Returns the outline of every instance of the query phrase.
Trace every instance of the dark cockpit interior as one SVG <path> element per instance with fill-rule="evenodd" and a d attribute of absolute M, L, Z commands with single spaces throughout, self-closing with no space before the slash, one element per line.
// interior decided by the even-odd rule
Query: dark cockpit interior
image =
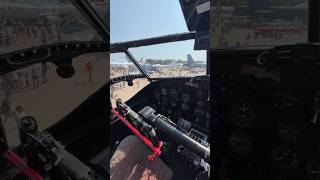
<path fill-rule="evenodd" d="M 147 79 L 148 84 L 126 101 L 124 106 L 128 106 L 131 109 L 126 112 L 133 112 L 143 116 L 146 109 L 151 109 L 156 113 L 158 118 L 164 118 L 163 122 L 168 123 L 167 126 L 163 124 L 146 120 L 146 122 L 155 125 L 155 131 L 159 140 L 164 142 L 163 148 L 159 157 L 170 170 L 172 174 L 171 179 L 180 179 L 193 180 L 201 177 L 209 178 L 210 171 L 209 159 L 205 158 L 210 156 L 210 104 L 211 100 L 210 91 L 210 57 L 208 52 L 209 44 L 209 1 L 194 1 L 190 2 L 181 0 L 180 3 L 187 25 L 189 32 L 125 42 L 115 43 L 111 44 L 111 53 L 116 53 L 123 52 L 128 60 L 134 64 L 137 69 L 141 72 L 140 75 L 131 75 L 115 77 L 110 80 L 110 87 L 115 86 L 118 90 L 120 83 L 120 90 L 123 82 L 129 86 L 136 87 L 135 80 L 142 79 Z M 178 42 L 185 43 L 186 40 L 194 40 L 193 50 L 202 50 L 206 56 L 204 64 L 183 64 L 177 65 L 172 63 L 164 66 L 153 64 L 152 68 L 147 68 L 146 63 L 140 63 L 139 59 L 134 56 L 134 48 L 162 44 L 164 46 L 171 42 Z M 130 135 L 134 134 L 119 117 L 116 113 L 111 113 L 110 121 L 111 149 L 111 154 L 116 154 L 116 149 L 121 148 L 122 141 Z M 202 9 L 203 13 L 197 13 L 196 7 L 202 4 L 205 8 L 208 4 L 207 10 Z M 127 172 L 136 173 L 130 169 L 129 165 L 123 167 Z M 203 149 L 208 154 L 203 157 L 198 148 Z M 113 110 L 122 110 L 118 107 L 111 102 Z M 146 159 L 146 155 L 140 154 L 142 159 Z M 121 68 L 114 65 L 114 71 Z M 169 49 L 163 53 L 171 53 Z M 153 169 L 153 165 L 146 168 Z M 204 74 L 199 75 L 195 75 L 200 72 Z M 129 118 L 124 112 L 124 117 Z M 183 76 L 179 74 L 190 74 Z M 111 62 L 114 61 L 111 55 Z M 189 52 L 186 50 L 185 55 Z M 153 173 L 157 176 L 157 172 Z"/>
<path fill-rule="evenodd" d="M 295 27 L 280 25 L 284 29 L 280 30 L 270 24 L 265 23 L 259 27 L 259 19 L 265 21 L 269 19 L 281 18 L 290 21 L 290 17 L 272 13 L 282 9 L 282 13 L 293 13 L 292 9 L 281 7 L 280 2 L 276 6 L 270 6 L 268 14 L 259 14 L 258 10 L 266 9 L 273 1 L 265 1 L 265 6 L 253 5 L 256 1 L 252 1 L 251 8 L 258 8 L 247 12 L 242 11 L 251 7 L 239 6 L 234 6 L 235 13 L 230 15 L 239 20 L 246 14 L 248 18 L 255 17 L 255 24 L 248 23 L 247 27 L 226 27 L 226 39 L 235 31 L 243 31 L 247 40 L 246 44 L 237 43 L 233 46 L 232 38 L 229 38 L 229 43 L 222 43 L 216 42 L 212 52 L 213 64 L 213 87 L 214 99 L 211 134 L 214 146 L 213 155 L 216 175 L 214 173 L 215 179 L 284 179 L 289 180 L 304 179 L 312 180 L 320 178 L 319 139 L 318 105 L 319 95 L 319 87 L 317 83 L 319 75 L 319 28 L 319 13 L 315 10 L 320 7 L 318 1 L 299 1 L 296 3 L 306 8 L 295 9 L 297 13 L 304 12 L 304 18 L 309 20 L 305 29 L 304 40 L 299 39 L 295 33 L 291 34 L 286 30 L 292 31 Z M 271 33 L 287 34 L 274 42 L 270 36 L 266 37 L 258 32 L 262 29 Z M 219 11 L 216 4 L 214 4 L 217 13 L 212 16 L 217 26 L 219 19 L 229 10 L 225 9 Z M 247 32 L 254 29 L 256 25 L 256 37 L 247 36 Z M 219 1 L 221 6 L 232 7 L 225 1 Z M 219 28 L 216 26 L 214 30 L 218 38 L 217 32 Z M 263 47 L 263 39 L 271 38 L 265 42 Z M 239 34 L 236 38 L 243 37 Z M 276 43 L 269 46 L 270 42 Z M 226 22 L 228 17 L 224 17 Z"/>

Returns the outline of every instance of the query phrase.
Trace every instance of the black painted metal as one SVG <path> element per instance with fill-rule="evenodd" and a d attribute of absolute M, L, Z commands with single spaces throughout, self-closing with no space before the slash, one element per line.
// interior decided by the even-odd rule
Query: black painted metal
<path fill-rule="evenodd" d="M 71 0 L 74 5 L 85 17 L 90 23 L 93 27 L 98 33 L 105 42 L 109 45 L 110 37 L 110 31 L 108 25 L 104 22 L 91 5 L 87 0 Z"/>
<path fill-rule="evenodd" d="M 309 17 L 308 40 L 310 42 L 320 42 L 320 9 L 319 11 L 320 5 L 320 1 L 318 0 L 309 0 Z"/>
<path fill-rule="evenodd" d="M 139 40 L 131 41 L 124 42 L 114 43 L 110 45 L 110 52 L 113 53 L 123 52 L 127 50 L 129 48 L 145 46 L 171 42 L 182 41 L 186 40 L 195 39 L 195 32 L 187 32 L 185 33 L 175 34 L 157 37 L 144 39 Z"/>
<path fill-rule="evenodd" d="M 137 61 L 134 57 L 129 50 L 127 50 L 123 52 L 127 55 L 127 56 L 136 66 L 145 77 L 149 80 L 150 80 L 150 78 L 148 74 L 146 72 Z"/>

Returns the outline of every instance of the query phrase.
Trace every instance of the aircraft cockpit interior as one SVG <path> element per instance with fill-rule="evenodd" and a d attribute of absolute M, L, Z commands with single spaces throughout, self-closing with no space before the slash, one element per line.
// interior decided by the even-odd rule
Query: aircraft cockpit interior
<path fill-rule="evenodd" d="M 111 74 L 110 85 L 110 103 L 111 115 L 110 119 L 111 143 L 110 178 L 115 180 L 120 179 L 154 177 L 160 179 L 179 179 L 192 180 L 204 178 L 209 180 L 210 174 L 210 121 L 211 117 L 210 108 L 211 97 L 210 84 L 209 24 L 209 1 L 187 1 L 181 0 L 178 7 L 181 8 L 182 21 L 187 25 L 187 32 L 182 32 L 156 37 L 137 40 L 111 43 L 110 50 L 110 70 Z M 135 135 L 149 147 L 148 153 L 129 146 L 132 142 L 128 140 L 131 135 Z M 153 155 L 154 160 L 148 160 Z"/>

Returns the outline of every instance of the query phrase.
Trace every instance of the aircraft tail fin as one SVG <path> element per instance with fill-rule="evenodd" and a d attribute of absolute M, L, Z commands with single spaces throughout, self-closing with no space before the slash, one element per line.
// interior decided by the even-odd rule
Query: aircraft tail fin
<path fill-rule="evenodd" d="M 188 54 L 187 57 L 187 61 L 188 65 L 193 65 L 194 64 L 194 60 L 190 54 Z"/>

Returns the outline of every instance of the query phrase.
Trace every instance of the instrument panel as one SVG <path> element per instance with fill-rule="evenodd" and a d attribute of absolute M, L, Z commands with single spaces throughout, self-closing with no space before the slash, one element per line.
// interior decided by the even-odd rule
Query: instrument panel
<path fill-rule="evenodd" d="M 160 113 L 168 117 L 175 123 L 182 128 L 189 131 L 192 128 L 194 128 L 207 133 L 210 125 L 210 112 L 209 93 L 210 95 L 209 86 L 209 81 L 198 83 L 191 83 L 190 81 L 180 82 L 168 81 L 159 84 L 157 90 L 153 92 L 152 98 L 152 102 L 151 106 L 155 109 Z"/>
<path fill-rule="evenodd" d="M 249 180 L 253 171 L 260 171 L 261 177 L 257 178 L 268 177 L 265 179 L 303 179 L 314 180 L 320 178 L 320 137 L 319 129 L 320 127 L 320 108 L 319 97 L 320 93 L 315 92 L 290 94 L 272 85 L 277 85 L 276 82 L 263 84 L 261 79 L 248 77 L 242 77 L 241 81 L 247 84 L 241 85 L 237 82 L 230 82 L 228 79 L 216 86 L 215 93 L 221 96 L 213 98 L 217 99 L 222 98 L 218 103 L 221 107 L 215 117 L 220 117 L 217 119 L 213 118 L 213 121 L 221 121 L 220 131 L 215 130 L 214 141 L 219 142 L 215 144 L 220 153 L 217 156 L 226 158 L 231 169 L 242 169 L 242 171 L 231 171 L 228 175 L 231 179 L 237 177 L 245 177 Z M 228 97 L 224 97 L 221 89 L 224 89 L 224 94 L 228 94 Z M 221 159 L 217 159 L 217 164 L 220 163 Z M 276 88 L 278 91 L 271 91 Z M 217 109 L 216 105 L 213 109 Z"/>

